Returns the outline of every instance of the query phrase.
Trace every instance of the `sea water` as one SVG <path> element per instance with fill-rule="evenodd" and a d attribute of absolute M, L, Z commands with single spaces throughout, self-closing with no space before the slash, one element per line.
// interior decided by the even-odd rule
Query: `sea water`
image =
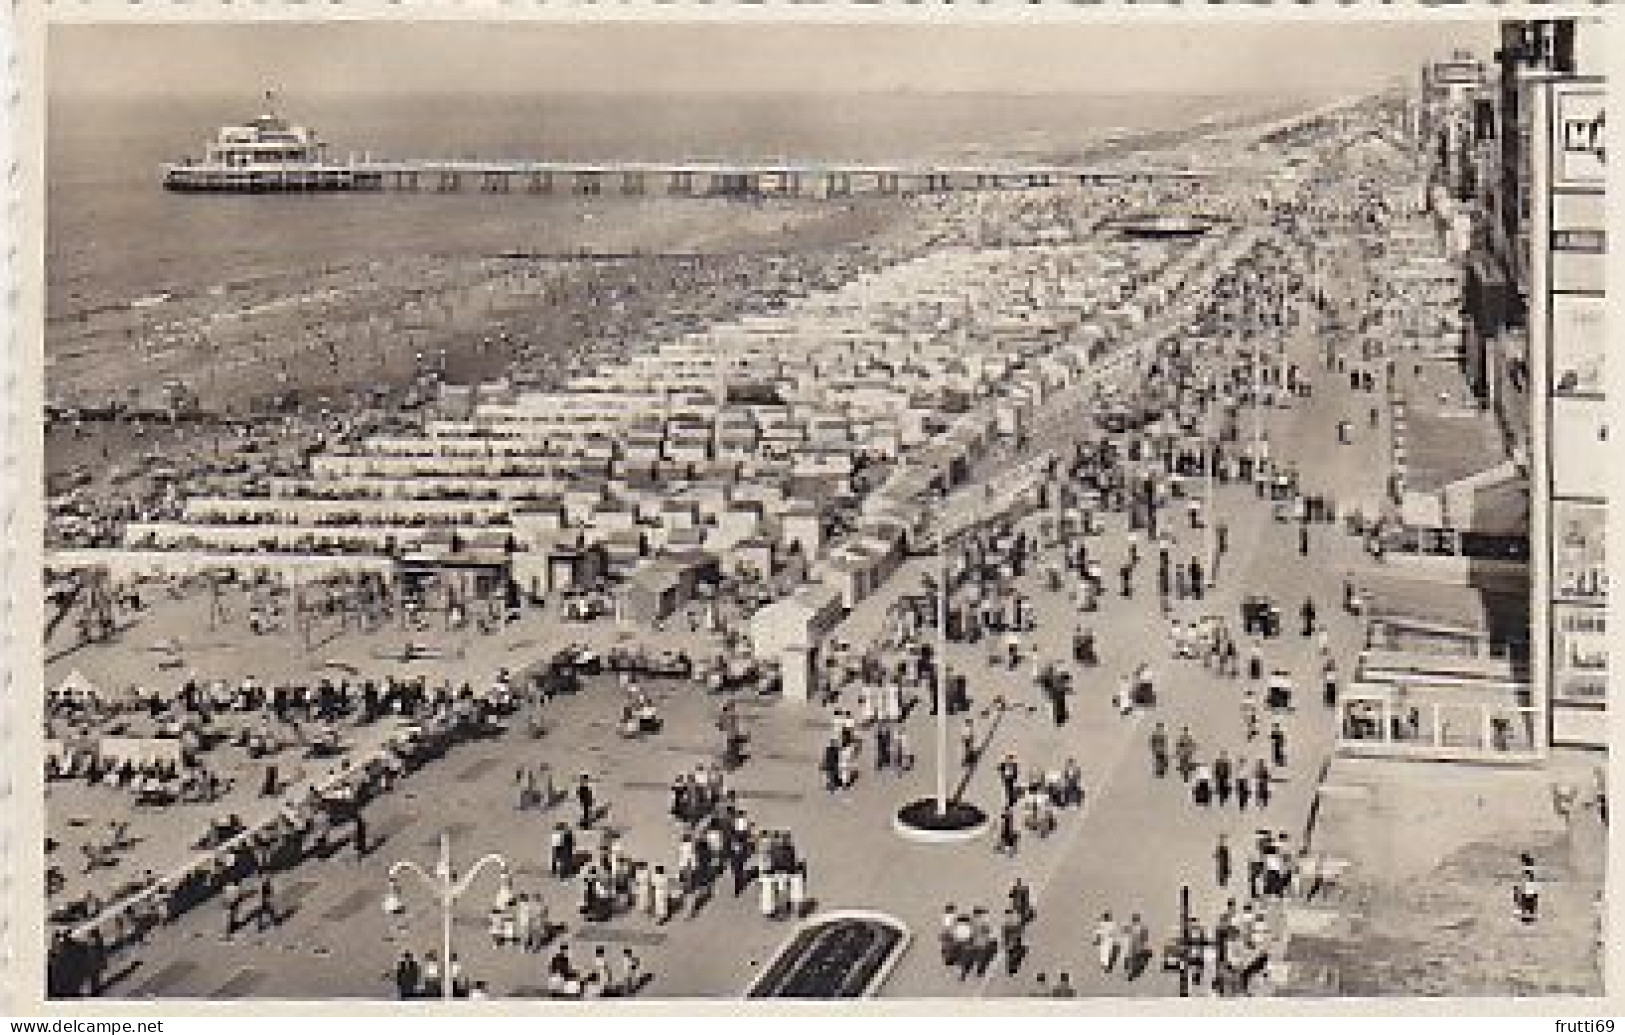
<path fill-rule="evenodd" d="M 194 297 L 256 279 L 398 256 L 487 254 L 512 249 L 546 250 L 580 214 L 585 201 L 568 196 L 408 193 L 301 195 L 190 195 L 161 189 L 161 165 L 200 153 L 218 126 L 257 116 L 252 99 L 151 103 L 122 100 L 57 99 L 48 110 L 46 269 L 48 319 L 56 325 L 134 304 L 157 310 L 171 297 Z M 942 158 L 1077 160 L 1110 129 L 1176 129 L 1238 106 L 1235 97 L 900 94 L 868 96 L 687 96 L 403 97 L 283 102 L 284 116 L 317 129 L 334 159 L 369 153 L 376 157 L 574 160 L 794 159 L 873 161 Z"/>

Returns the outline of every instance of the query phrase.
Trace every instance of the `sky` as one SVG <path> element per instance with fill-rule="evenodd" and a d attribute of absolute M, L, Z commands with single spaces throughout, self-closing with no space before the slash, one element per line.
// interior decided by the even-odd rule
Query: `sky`
<path fill-rule="evenodd" d="M 554 92 L 675 93 L 889 92 L 1266 94 L 1327 95 L 1383 88 L 1397 81 L 1414 83 L 1420 64 L 1464 46 L 1487 59 L 1495 46 L 1495 21 L 1288 23 L 1283 22 L 987 25 L 847 24 L 430 23 L 330 22 L 320 23 L 55 25 L 48 34 L 48 64 L 51 96 L 178 98 L 260 94 L 272 86 L 288 97 Z"/>

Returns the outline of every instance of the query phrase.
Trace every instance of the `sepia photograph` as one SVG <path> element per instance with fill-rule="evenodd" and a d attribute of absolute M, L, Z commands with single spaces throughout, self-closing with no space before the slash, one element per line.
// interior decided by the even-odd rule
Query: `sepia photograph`
<path fill-rule="evenodd" d="M 1604 996 L 1608 739 L 1604 23 L 1589 18 L 1210 18 L 1039 23 L 359 20 L 54 23 L 45 37 L 42 670 L 17 682 L 42 702 L 43 801 L 39 987 L 50 1003 L 375 1003 L 409 1011 L 464 1000 L 588 1002 L 1218 1000 Z"/>

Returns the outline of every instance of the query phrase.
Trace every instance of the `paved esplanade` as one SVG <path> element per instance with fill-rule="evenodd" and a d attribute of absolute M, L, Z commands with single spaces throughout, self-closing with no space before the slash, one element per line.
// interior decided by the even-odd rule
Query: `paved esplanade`
<path fill-rule="evenodd" d="M 1045 770 L 1074 757 L 1083 769 L 1087 798 L 1081 809 L 1061 810 L 1057 830 L 1045 840 L 1024 832 L 1015 857 L 996 855 L 991 837 L 963 846 L 922 846 L 900 840 L 889 825 L 897 805 L 932 792 L 933 717 L 916 706 L 905 727 L 918 764 L 907 774 L 875 773 L 866 749 L 856 786 L 829 796 L 815 769 L 832 717 L 817 707 L 741 705 L 747 713 L 751 760 L 728 781 L 759 828 L 789 828 L 810 865 L 810 892 L 820 908 L 877 908 L 907 921 L 917 939 L 884 991 L 888 996 L 1009 995 L 1028 992 L 1036 971 L 1067 971 L 1084 994 L 1174 994 L 1176 980 L 1153 965 L 1136 983 L 1098 975 L 1088 934 L 1100 912 L 1143 916 L 1158 947 L 1174 925 L 1181 883 L 1192 888 L 1193 913 L 1206 925 L 1228 896 L 1213 887 L 1211 852 L 1217 832 L 1227 831 L 1236 851 L 1241 899 L 1251 834 L 1264 826 L 1300 838 L 1319 769 L 1328 752 L 1334 717 L 1319 702 L 1316 644 L 1297 633 L 1297 604 L 1312 594 L 1346 673 L 1357 632 L 1338 610 L 1344 571 L 1365 562 L 1356 541 L 1329 524 L 1312 526 L 1312 554 L 1300 557 L 1296 524 L 1280 524 L 1247 483 L 1219 487 L 1213 518 L 1229 525 L 1229 543 L 1214 590 L 1204 601 L 1175 603 L 1177 615 L 1220 615 L 1236 629 L 1238 598 L 1249 591 L 1273 595 L 1283 611 L 1283 637 L 1265 644 L 1266 667 L 1290 670 L 1297 685 L 1296 712 L 1282 717 L 1290 759 L 1266 811 L 1195 807 L 1178 777 L 1152 779 L 1146 737 L 1152 721 L 1191 728 L 1203 758 L 1221 749 L 1250 760 L 1269 754 L 1267 735 L 1247 743 L 1240 718 L 1240 681 L 1212 674 L 1198 660 L 1173 660 L 1150 566 L 1142 564 L 1133 599 L 1120 599 L 1109 576 L 1100 612 L 1079 616 L 1070 595 L 1044 586 L 1045 558 L 1015 582 L 1038 612 L 1025 652 L 1073 670 L 1072 719 L 1056 728 L 1033 683 L 1030 663 L 1012 671 L 988 664 L 988 643 L 951 647 L 954 669 L 969 676 L 978 728 L 990 741 L 964 793 L 987 808 L 1003 802 L 994 766 L 1006 752 Z M 793 929 L 758 917 L 754 886 L 736 899 L 722 880 L 714 902 L 661 926 L 635 915 L 584 927 L 577 914 L 579 883 L 546 877 L 546 834 L 574 810 L 515 811 L 514 768 L 545 760 L 563 788 L 581 771 L 594 774 L 631 855 L 671 865 L 674 836 L 667 810 L 671 777 L 716 754 L 715 697 L 656 689 L 668 732 L 646 741 L 621 740 L 614 732 L 615 693 L 588 692 L 551 704 L 548 736 L 533 743 L 520 728 L 500 740 L 461 746 L 368 808 L 369 837 L 383 845 L 362 860 L 348 852 L 310 861 L 282 879 L 288 919 L 262 934 L 247 929 L 223 941 L 220 909 L 201 907 L 156 934 L 139 967 L 111 990 L 113 995 L 314 997 L 391 995 L 389 968 L 402 947 L 421 953 L 438 945 L 438 909 L 407 885 L 405 917 L 387 917 L 380 908 L 388 865 L 403 856 L 430 865 L 440 831 L 450 828 L 459 865 L 496 849 L 515 862 L 519 890 L 541 894 L 580 967 L 596 945 L 634 948 L 654 977 L 646 996 L 733 995 Z M 1335 423 L 1366 413 L 1372 397 L 1350 398 L 1345 380 L 1323 371 L 1321 342 L 1294 335 L 1288 356 L 1317 378 L 1315 394 L 1264 416 L 1273 456 L 1300 464 L 1305 491 L 1375 500 L 1384 464 L 1382 432 L 1360 422 L 1353 445 L 1337 445 Z M 1037 917 L 1027 935 L 1031 953 L 1015 978 L 995 967 L 964 980 L 941 965 L 935 939 L 945 903 L 1002 913 L 1006 888 L 1018 876 L 1034 889 Z M 486 932 L 488 896 L 481 890 L 461 902 L 454 937 L 469 974 L 500 996 L 541 987 L 547 956 L 493 948 Z M 900 595 L 916 591 L 935 559 L 915 559 L 854 613 L 845 631 L 856 642 Z M 1120 680 L 1143 661 L 1157 670 L 1158 706 L 1138 718 L 1122 718 L 1109 701 Z M 1126 518 L 1111 512 L 1089 549 L 1112 574 L 1126 552 Z M 1187 528 L 1177 508 L 1162 516 L 1177 558 L 1202 552 L 1204 531 Z M 1081 620 L 1096 632 L 1102 664 L 1087 671 L 1071 664 L 1070 641 Z M 1062 446 L 1078 428 L 1075 410 L 1036 429 L 1032 450 Z"/>

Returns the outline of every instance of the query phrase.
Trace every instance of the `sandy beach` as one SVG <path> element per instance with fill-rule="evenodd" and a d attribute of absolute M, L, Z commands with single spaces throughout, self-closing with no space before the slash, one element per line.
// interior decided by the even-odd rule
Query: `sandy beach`
<path fill-rule="evenodd" d="M 403 390 L 427 367 L 454 383 L 511 376 L 542 384 L 655 335 L 762 306 L 820 279 L 819 270 L 852 261 L 848 251 L 883 234 L 907 208 L 897 200 L 749 202 L 715 199 L 612 199 L 574 204 L 575 218 L 554 220 L 545 232 L 515 237 L 515 247 L 401 255 L 224 285 L 137 308 L 108 309 L 54 322 L 47 329 L 47 399 L 63 405 L 160 408 L 169 384 L 185 385 L 203 412 L 235 420 L 262 415 L 284 401 L 338 414 Z M 58 472 L 153 446 L 126 425 L 91 422 L 74 435 L 48 435 L 47 471 Z"/>
<path fill-rule="evenodd" d="M 445 250 L 412 254 L 383 251 L 377 259 L 200 288 L 137 307 L 108 308 L 52 321 L 47 331 L 51 398 L 92 403 L 137 389 L 143 402 L 168 379 L 180 376 L 199 392 L 233 400 L 264 374 L 253 360 L 269 364 L 295 355 L 306 338 L 352 341 L 359 328 L 367 339 L 412 331 L 429 348 L 447 347 L 434 337 L 447 316 L 464 318 L 470 308 L 499 310 L 518 295 L 565 291 L 584 269 L 600 274 L 605 263 L 573 259 L 582 253 L 624 258 L 623 265 L 660 263 L 662 256 L 697 257 L 813 250 L 861 239 L 875 228 L 882 205 L 778 202 L 758 204 L 707 199 L 611 199 L 554 208 L 553 217 L 514 234 L 510 247 L 498 249 L 459 243 L 450 232 Z M 233 360 L 209 378 L 199 378 L 198 366 L 213 350 Z M 106 360 L 130 350 L 141 356 L 135 372 Z M 308 372 L 301 372 L 288 387 L 305 387 Z M 245 370 L 236 376 L 226 372 L 240 364 Z"/>

